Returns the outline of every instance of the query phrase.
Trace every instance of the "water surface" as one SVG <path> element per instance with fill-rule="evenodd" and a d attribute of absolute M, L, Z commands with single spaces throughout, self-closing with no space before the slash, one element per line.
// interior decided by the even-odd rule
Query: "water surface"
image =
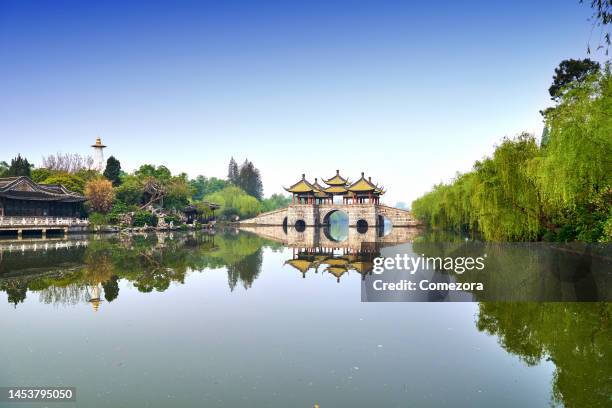
<path fill-rule="evenodd" d="M 271 231 L 251 232 L 221 231 L 215 235 L 195 234 L 168 234 L 128 237 L 82 237 L 53 241 L 0 242 L 0 320 L 2 324 L 0 386 L 51 385 L 77 386 L 77 402 L 66 406 L 105 407 L 192 407 L 311 407 L 317 402 L 321 407 L 492 406 L 609 406 L 611 393 L 610 328 L 610 303 L 361 303 L 360 294 L 363 279 L 368 279 L 367 256 L 350 245 L 310 246 L 307 234 L 299 244 L 273 238 Z M 386 235 L 389 247 L 407 239 L 410 246 L 432 239 L 403 234 L 395 243 L 393 234 Z M 38 406 L 19 403 L 15 407 Z"/>

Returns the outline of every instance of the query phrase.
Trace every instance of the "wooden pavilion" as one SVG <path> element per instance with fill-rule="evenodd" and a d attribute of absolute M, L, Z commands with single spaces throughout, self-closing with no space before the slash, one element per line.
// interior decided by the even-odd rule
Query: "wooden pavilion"
<path fill-rule="evenodd" d="M 81 217 L 83 214 L 83 202 L 86 201 L 85 196 L 69 190 L 59 184 L 40 184 L 33 182 L 29 177 L 22 176 L 18 177 L 0 178 L 0 217 Z"/>

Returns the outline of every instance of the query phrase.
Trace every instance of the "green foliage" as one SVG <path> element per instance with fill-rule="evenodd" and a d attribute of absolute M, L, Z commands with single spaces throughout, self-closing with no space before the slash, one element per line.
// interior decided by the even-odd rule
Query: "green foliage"
<path fill-rule="evenodd" d="M 133 225 L 137 227 L 142 227 L 146 225 L 149 226 L 157 226 L 157 217 L 149 212 L 142 210 L 137 210 L 134 215 Z"/>
<path fill-rule="evenodd" d="M 107 160 L 106 167 L 103 174 L 108 180 L 112 182 L 113 186 L 117 186 L 122 183 L 120 177 L 121 173 L 121 166 L 119 161 L 114 156 L 110 156 Z"/>
<path fill-rule="evenodd" d="M 109 224 L 108 220 L 107 215 L 101 213 L 95 212 L 91 212 L 88 217 L 90 225 L 94 226 L 98 226 L 105 225 Z"/>
<path fill-rule="evenodd" d="M 230 219 L 236 216 L 243 218 L 248 218 L 257 215 L 261 210 L 261 203 L 254 197 L 249 195 L 244 191 L 238 187 L 234 186 L 230 186 L 205 197 L 206 201 L 220 205 L 219 213 L 222 218 Z"/>
<path fill-rule="evenodd" d="M 157 166 L 149 164 L 145 164 L 135 171 L 134 175 L 140 179 L 144 179 L 148 177 L 154 178 L 161 181 L 168 181 L 171 179 L 172 175 L 169 169 L 163 165 Z"/>
<path fill-rule="evenodd" d="M 116 199 L 126 205 L 131 205 L 136 206 L 141 204 L 142 202 L 144 191 L 144 186 L 142 182 L 136 176 L 132 175 L 127 175 L 122 178 L 122 182 L 119 186 L 115 188 Z"/>
<path fill-rule="evenodd" d="M 559 97 L 559 105 L 546 111 L 546 142 L 540 149 L 532 136 L 524 134 L 512 140 L 506 138 L 496 149 L 492 157 L 476 162 L 472 171 L 459 176 L 449 184 L 436 185 L 431 192 L 413 202 L 412 207 L 414 214 L 429 225 L 439 228 L 481 232 L 486 240 L 519 241 L 539 239 L 562 241 L 580 240 L 589 242 L 610 240 L 607 227 L 612 205 L 612 110 L 612 77 L 608 68 L 604 71 L 572 83 Z"/>
<path fill-rule="evenodd" d="M 5 161 L 0 161 L 0 177 L 5 177 L 7 172 L 9 168 L 9 164 Z"/>
<path fill-rule="evenodd" d="M 542 159 L 538 164 L 537 179 L 543 200 L 549 205 L 558 210 L 565 208 L 572 209 L 588 200 L 591 196 L 612 183 L 612 115 L 612 77 L 607 69 L 603 74 L 593 76 L 576 85 L 563 96 L 559 105 L 547 112 L 546 119 L 547 125 L 550 129 L 549 141 Z"/>
<path fill-rule="evenodd" d="M 582 60 L 577 60 L 573 59 L 563 60 L 555 70 L 555 74 L 553 78 L 553 82 L 549 89 L 549 92 L 551 99 L 556 100 L 563 96 L 563 95 L 568 89 L 584 80 L 589 76 L 599 71 L 600 67 L 600 64 L 587 58 Z"/>
<path fill-rule="evenodd" d="M 173 177 L 166 181 L 161 181 L 161 183 L 165 183 L 165 188 L 166 192 L 163 201 L 163 207 L 167 209 L 173 209 L 182 210 L 185 206 L 189 204 L 189 200 L 193 194 L 193 190 L 188 181 L 186 173 L 182 173 Z"/>
<path fill-rule="evenodd" d="M 272 196 L 261 201 L 261 211 L 263 212 L 272 211 L 281 208 L 287 207 L 291 202 L 291 198 L 287 196 L 280 194 L 273 194 Z"/>
<path fill-rule="evenodd" d="M 169 215 L 165 217 L 165 222 L 169 224 L 171 222 L 176 226 L 180 224 L 181 222 L 181 218 L 177 215 Z"/>
<path fill-rule="evenodd" d="M 603 242 L 607 243 L 612 242 L 612 208 L 607 219 L 603 222 L 602 229 L 602 234 L 600 238 L 599 237 L 599 242 Z"/>
<path fill-rule="evenodd" d="M 148 164 L 140 167 L 134 174 L 121 177 L 121 184 L 115 190 L 117 199 L 125 204 L 130 205 L 142 206 L 150 201 L 153 196 L 150 187 L 154 186 L 157 192 L 159 199 L 150 204 L 161 206 L 166 209 L 181 209 L 188 204 L 193 192 L 192 188 L 188 181 L 186 173 L 182 173 L 176 176 L 172 176 L 171 171 L 164 166 L 156 166 Z"/>
<path fill-rule="evenodd" d="M 55 173 L 45 179 L 41 184 L 60 184 L 69 190 L 76 192 L 83 195 L 86 182 L 86 180 L 76 174 L 62 173 Z"/>
<path fill-rule="evenodd" d="M 204 176 L 200 175 L 194 179 L 189 181 L 189 184 L 193 190 L 192 199 L 194 201 L 201 201 L 205 196 L 221 190 L 229 185 L 227 181 L 214 177 L 208 178 Z"/>
<path fill-rule="evenodd" d="M 31 178 L 34 182 L 39 183 L 43 182 L 46 179 L 54 174 L 54 172 L 46 168 L 42 167 L 43 168 L 36 168 L 31 170 Z"/>
<path fill-rule="evenodd" d="M 121 201 L 116 199 L 111 210 L 107 215 L 109 224 L 117 225 L 120 223 L 122 214 L 133 212 L 137 211 L 137 207 L 132 205 L 128 205 Z"/>
<path fill-rule="evenodd" d="M 31 166 L 27 159 L 21 157 L 19 153 L 16 158 L 12 159 L 10 165 L 3 175 L 6 177 L 15 177 L 22 176 L 31 177 Z"/>

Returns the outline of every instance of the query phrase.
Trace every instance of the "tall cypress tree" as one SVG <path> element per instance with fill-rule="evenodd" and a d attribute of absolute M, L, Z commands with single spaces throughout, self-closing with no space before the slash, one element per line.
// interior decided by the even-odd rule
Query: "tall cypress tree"
<path fill-rule="evenodd" d="M 6 172 L 6 176 L 13 177 L 24 176 L 31 177 L 31 167 L 27 159 L 21 157 L 19 153 L 16 158 L 12 159 L 11 164 Z"/>
<path fill-rule="evenodd" d="M 120 176 L 121 172 L 121 167 L 120 163 L 114 156 L 110 156 L 107 161 L 106 167 L 103 173 L 103 176 L 112 182 L 113 186 L 117 186 L 121 184 Z"/>
<path fill-rule="evenodd" d="M 227 177 L 229 182 L 235 185 L 239 185 L 239 171 L 238 166 L 236 162 L 232 156 L 231 158 L 228 167 L 228 175 Z"/>
<path fill-rule="evenodd" d="M 259 200 L 261 200 L 263 196 L 263 186 L 260 175 L 259 171 L 254 165 L 254 164 L 247 159 L 240 167 L 238 179 L 238 186 L 242 188 L 246 193 L 253 196 Z"/>

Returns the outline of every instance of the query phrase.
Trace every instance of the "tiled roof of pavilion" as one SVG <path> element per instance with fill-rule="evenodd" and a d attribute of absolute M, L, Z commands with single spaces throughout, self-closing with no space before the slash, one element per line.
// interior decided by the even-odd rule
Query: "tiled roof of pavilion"
<path fill-rule="evenodd" d="M 384 187 L 377 187 L 377 188 L 374 192 L 379 195 L 381 195 L 385 194 L 386 190 L 385 191 Z"/>
<path fill-rule="evenodd" d="M 324 190 L 327 193 L 338 194 L 343 194 L 347 193 L 347 190 L 345 186 L 339 185 L 335 185 L 337 186 L 331 186 L 324 189 Z"/>
<path fill-rule="evenodd" d="M 318 180 L 319 179 L 315 178 L 315 182 L 313 185 L 313 186 L 315 189 L 315 196 L 321 198 L 325 198 L 329 197 L 329 194 L 325 191 L 325 187 L 321 186 L 318 182 Z"/>
<path fill-rule="evenodd" d="M 348 189 L 349 191 L 357 193 L 366 192 L 374 192 L 377 190 L 377 186 L 372 183 L 370 179 L 366 180 L 362 171 L 361 178 L 354 183 L 349 186 Z"/>
<path fill-rule="evenodd" d="M 18 177 L 0 178 L 0 197 L 18 200 L 47 201 L 70 202 L 83 202 L 86 200 L 84 196 L 75 192 L 69 190 L 60 184 L 40 184 L 33 182 L 29 177 L 23 176 Z"/>
<path fill-rule="evenodd" d="M 287 191 L 293 193 L 305 193 L 314 192 L 318 189 L 309 182 L 305 179 L 305 174 L 302 174 L 302 179 L 288 188 L 282 187 Z"/>
<path fill-rule="evenodd" d="M 347 184 L 348 180 L 340 176 L 339 170 L 336 170 L 336 175 L 331 178 L 326 180 L 324 178 L 323 180 L 325 183 L 331 186 L 344 186 Z"/>

